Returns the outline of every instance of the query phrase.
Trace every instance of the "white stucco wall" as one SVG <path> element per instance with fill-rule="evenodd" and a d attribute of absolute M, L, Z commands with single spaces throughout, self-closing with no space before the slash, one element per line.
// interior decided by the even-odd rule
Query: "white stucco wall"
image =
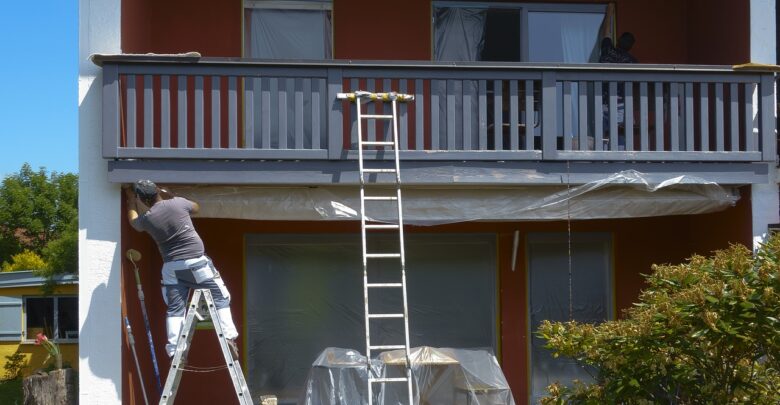
<path fill-rule="evenodd" d="M 776 64 L 776 38 L 775 15 L 776 0 L 750 0 L 750 62 Z M 778 196 L 778 175 L 776 166 L 773 162 L 769 167 L 769 180 L 768 184 L 755 185 L 751 186 L 752 222 L 754 248 L 765 239 L 767 232 L 767 224 L 780 223 L 780 216 L 778 212 L 780 205 L 780 200 Z M 756 108 L 754 115 L 758 112 Z"/>
<path fill-rule="evenodd" d="M 120 220 L 120 186 L 110 184 L 107 179 L 107 163 L 101 156 L 101 70 L 87 59 L 91 53 L 118 53 L 120 49 L 120 0 L 79 0 L 79 206 L 80 210 L 79 227 L 79 403 L 84 404 L 121 404 L 121 336 L 119 260 Z"/>

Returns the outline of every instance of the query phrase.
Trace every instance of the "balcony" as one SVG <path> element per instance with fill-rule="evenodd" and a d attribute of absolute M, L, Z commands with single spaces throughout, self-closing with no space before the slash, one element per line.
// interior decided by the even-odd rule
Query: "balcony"
<path fill-rule="evenodd" d="M 776 161 L 774 73 L 736 70 L 725 66 L 662 65 L 582 65 L 397 62 L 276 62 L 188 57 L 134 56 L 96 56 L 95 61 L 103 66 L 103 158 L 110 160 L 109 170 L 116 170 L 113 181 L 131 177 L 127 170 L 160 167 L 161 162 L 181 170 L 211 170 L 202 164 L 263 165 L 311 161 L 306 167 L 340 167 L 357 158 L 354 106 L 336 99 L 336 93 L 355 90 L 392 91 L 415 94 L 415 102 L 400 105 L 399 133 L 401 158 L 418 168 L 444 161 L 488 167 L 499 164 L 527 168 L 583 162 L 596 163 L 600 172 L 607 162 L 648 168 L 670 163 L 679 171 L 682 163 L 718 164 L 717 173 L 753 172 L 741 182 L 768 170 L 754 165 Z M 363 132 L 369 141 L 389 136 L 389 130 L 379 124 L 365 124 Z M 369 104 L 368 112 L 387 112 L 389 105 Z M 375 151 L 379 158 L 391 158 L 389 153 Z M 230 179 L 210 179 L 225 184 Z"/>

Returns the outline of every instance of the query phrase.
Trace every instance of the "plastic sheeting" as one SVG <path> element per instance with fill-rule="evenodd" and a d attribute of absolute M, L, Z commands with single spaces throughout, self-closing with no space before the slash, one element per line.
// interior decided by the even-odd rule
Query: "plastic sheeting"
<path fill-rule="evenodd" d="M 463 404 L 486 405 L 514 405 L 512 393 L 495 356 L 487 350 L 480 349 L 435 348 L 424 346 L 411 349 L 410 358 L 413 381 L 414 400 L 416 404 Z M 367 359 L 356 350 L 336 348 L 326 348 L 312 364 L 301 403 L 307 405 L 347 405 L 367 403 Z M 370 361 L 373 377 L 400 377 L 405 375 L 406 358 L 403 349 L 381 353 Z M 379 405 L 408 404 L 406 383 L 374 384 L 373 403 Z"/>
<path fill-rule="evenodd" d="M 257 58 L 280 59 L 302 59 L 317 60 L 328 59 L 332 58 L 331 41 L 331 31 L 330 10 L 312 10 L 272 9 L 260 8 L 249 10 L 250 36 L 247 52 L 250 57 Z"/>
<path fill-rule="evenodd" d="M 343 234 L 266 234 L 246 235 L 244 296 L 246 312 L 245 331 L 247 381 L 253 393 L 277 395 L 281 404 L 295 403 L 303 390 L 313 360 L 327 347 L 362 347 L 365 343 L 365 326 L 363 292 L 363 269 L 360 255 L 361 239 L 358 233 Z M 498 290 L 496 266 L 496 238 L 494 234 L 410 234 L 405 235 L 406 246 L 407 294 L 409 305 L 410 344 L 414 346 L 497 348 Z M 389 345 L 404 341 L 402 319 L 371 321 L 372 344 Z M 398 313 L 402 307 L 402 296 L 397 289 L 378 289 L 372 293 L 369 300 L 373 313 Z M 374 261 L 368 265 L 369 276 L 373 282 L 395 282 L 399 276 L 397 262 Z M 367 248 L 373 251 L 397 250 L 397 235 L 377 234 L 367 241 Z"/>
<path fill-rule="evenodd" d="M 404 188 L 404 219 L 407 224 L 430 225 L 471 221 L 498 221 L 627 218 L 708 213 L 723 210 L 735 204 L 739 197 L 735 192 L 728 190 L 713 182 L 689 175 L 672 176 L 660 182 L 651 182 L 647 175 L 631 170 L 616 173 L 601 180 L 576 186 L 524 186 L 501 188 Z M 353 187 L 330 187 L 288 188 L 207 186 L 203 187 L 175 187 L 176 193 L 201 203 L 200 217 L 260 220 L 359 220 L 359 192 Z M 377 221 L 394 222 L 395 204 L 377 202 L 366 215 Z"/>

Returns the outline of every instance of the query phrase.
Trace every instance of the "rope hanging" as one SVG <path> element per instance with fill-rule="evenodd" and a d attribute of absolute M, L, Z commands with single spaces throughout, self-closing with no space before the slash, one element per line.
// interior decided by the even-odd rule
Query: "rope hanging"
<path fill-rule="evenodd" d="M 567 188 L 567 232 L 568 254 L 568 267 L 569 311 L 569 320 L 573 321 L 573 281 L 572 248 L 571 214 L 570 177 L 570 161 L 566 161 L 567 178 L 566 182 Z"/>

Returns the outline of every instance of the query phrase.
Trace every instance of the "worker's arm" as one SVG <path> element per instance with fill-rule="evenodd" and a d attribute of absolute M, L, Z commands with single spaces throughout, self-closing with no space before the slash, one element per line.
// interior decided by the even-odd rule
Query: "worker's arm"
<path fill-rule="evenodd" d="M 138 199 L 131 186 L 123 186 L 126 198 L 127 212 L 127 218 L 131 226 L 138 231 L 142 231 L 137 226 L 136 219 L 149 209 Z"/>
<path fill-rule="evenodd" d="M 170 191 L 166 188 L 164 188 L 160 187 L 158 190 L 160 197 L 165 200 L 171 199 L 175 197 L 175 195 Z M 198 213 L 200 208 L 198 203 L 195 202 L 191 200 L 187 199 L 192 205 L 191 209 L 190 214 L 196 214 Z M 182 198 L 184 197 L 179 197 Z"/>

